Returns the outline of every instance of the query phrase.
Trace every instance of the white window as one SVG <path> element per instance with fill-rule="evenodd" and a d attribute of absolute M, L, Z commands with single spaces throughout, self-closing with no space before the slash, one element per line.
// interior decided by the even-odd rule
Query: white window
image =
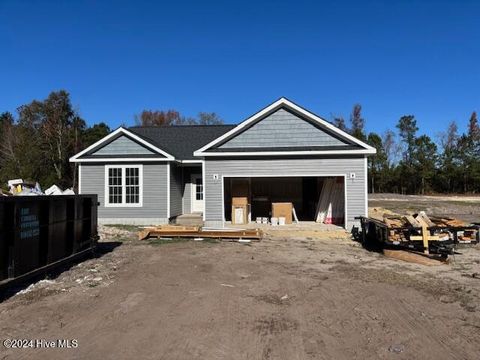
<path fill-rule="evenodd" d="M 143 200 L 143 165 L 107 165 L 105 168 L 105 207 L 141 207 Z"/>
<path fill-rule="evenodd" d="M 195 179 L 196 195 L 196 200 L 203 200 L 203 185 L 202 178 L 198 177 Z"/>

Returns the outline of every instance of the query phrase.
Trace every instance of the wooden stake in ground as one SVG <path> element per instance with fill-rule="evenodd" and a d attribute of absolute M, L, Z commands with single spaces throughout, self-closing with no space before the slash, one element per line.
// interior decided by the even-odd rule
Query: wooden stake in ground
<path fill-rule="evenodd" d="M 427 254 L 429 254 L 429 242 L 428 244 L 429 238 L 429 232 L 426 225 L 422 225 L 422 237 L 424 249 L 424 253 Z"/>

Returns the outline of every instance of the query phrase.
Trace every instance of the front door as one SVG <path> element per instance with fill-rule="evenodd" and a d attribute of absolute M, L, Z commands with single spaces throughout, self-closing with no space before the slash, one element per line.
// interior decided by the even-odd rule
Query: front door
<path fill-rule="evenodd" d="M 192 185 L 192 192 L 191 196 L 192 196 L 191 204 L 192 204 L 191 208 L 192 212 L 203 212 L 204 210 L 204 196 L 202 176 L 200 175 L 192 175 L 191 179 Z"/>

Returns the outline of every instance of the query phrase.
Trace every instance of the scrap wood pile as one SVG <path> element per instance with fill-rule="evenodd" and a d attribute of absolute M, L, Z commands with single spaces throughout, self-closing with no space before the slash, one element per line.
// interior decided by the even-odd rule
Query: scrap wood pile
<path fill-rule="evenodd" d="M 440 241 L 453 240 L 466 243 L 475 242 L 477 239 L 478 227 L 470 225 L 461 220 L 445 216 L 440 217 L 436 216 L 428 216 L 423 210 L 417 214 L 407 215 L 396 214 L 384 209 L 373 208 L 369 213 L 369 217 L 377 221 L 384 223 L 388 229 L 388 240 L 394 242 L 398 242 L 416 240 L 422 240 L 422 232 L 425 227 L 430 233 L 428 236 L 429 240 L 435 240 Z"/>
<path fill-rule="evenodd" d="M 244 229 L 212 228 L 204 228 L 196 226 L 161 225 L 163 226 L 147 227 L 140 231 L 138 235 L 140 240 L 151 238 L 192 238 L 197 239 L 210 238 L 242 242 L 247 241 L 257 241 L 261 240 L 263 236 L 263 232 L 258 229 Z"/>

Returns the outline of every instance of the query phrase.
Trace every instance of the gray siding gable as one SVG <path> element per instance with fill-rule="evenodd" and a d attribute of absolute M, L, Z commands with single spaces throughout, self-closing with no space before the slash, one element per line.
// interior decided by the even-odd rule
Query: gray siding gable
<path fill-rule="evenodd" d="M 122 135 L 104 146 L 93 152 L 89 155 L 99 156 L 126 155 L 160 155 L 124 135 Z"/>
<path fill-rule="evenodd" d="M 350 145 L 350 143 L 336 136 L 293 113 L 284 108 L 280 108 L 224 143 L 218 146 L 218 149 L 265 148 L 275 148 L 282 147 L 286 148 L 305 147 L 343 147 Z"/>

